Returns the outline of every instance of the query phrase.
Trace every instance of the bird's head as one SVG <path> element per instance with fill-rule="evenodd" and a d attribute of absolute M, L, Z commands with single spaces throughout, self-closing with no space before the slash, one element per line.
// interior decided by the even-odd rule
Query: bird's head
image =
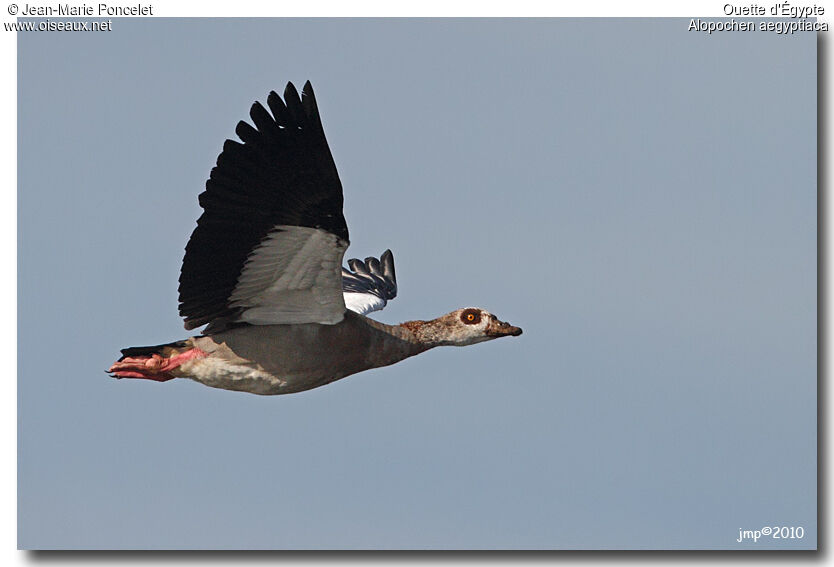
<path fill-rule="evenodd" d="M 411 321 L 401 325 L 412 331 L 419 341 L 434 346 L 465 346 L 506 336 L 517 336 L 522 334 L 522 329 L 500 320 L 494 315 L 485 310 L 478 308 L 461 308 L 430 321 Z"/>

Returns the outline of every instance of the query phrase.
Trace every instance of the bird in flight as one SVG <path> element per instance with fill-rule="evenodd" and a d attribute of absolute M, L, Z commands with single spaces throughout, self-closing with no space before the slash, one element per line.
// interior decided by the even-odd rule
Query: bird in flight
<path fill-rule="evenodd" d="M 349 259 L 349 270 L 341 266 L 350 239 L 343 211 L 343 190 L 326 140 L 312 86 L 307 81 L 300 96 L 292 83 L 286 84 L 283 99 L 273 91 L 267 98 L 267 108 L 255 101 L 249 112 L 253 125 L 241 120 L 235 130 L 241 142 L 227 139 L 198 201 L 204 210 L 187 244 L 179 281 L 179 311 L 188 330 L 207 325 L 200 335 L 156 346 L 126 348 L 108 371 L 114 378 L 137 378 L 161 382 L 186 377 L 212 387 L 264 395 L 292 393 L 315 388 L 364 370 L 390 365 L 438 346 L 463 346 L 522 333 L 522 329 L 501 321 L 483 308 L 460 308 L 435 319 L 387 325 L 365 316 L 396 297 L 397 284 L 392 253 L 387 249 L 379 258 Z"/>

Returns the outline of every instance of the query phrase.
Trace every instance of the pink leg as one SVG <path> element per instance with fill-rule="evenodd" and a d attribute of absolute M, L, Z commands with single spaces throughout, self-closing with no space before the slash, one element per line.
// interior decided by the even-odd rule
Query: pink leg
<path fill-rule="evenodd" d="M 196 347 L 182 353 L 169 357 L 164 357 L 158 354 L 146 355 L 134 357 L 127 357 L 113 364 L 108 371 L 116 378 L 140 378 L 163 382 L 175 378 L 170 372 L 186 361 L 207 356 L 205 352 Z"/>

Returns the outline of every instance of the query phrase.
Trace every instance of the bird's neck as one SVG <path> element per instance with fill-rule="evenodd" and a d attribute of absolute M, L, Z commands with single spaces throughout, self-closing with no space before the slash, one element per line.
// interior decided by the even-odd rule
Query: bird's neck
<path fill-rule="evenodd" d="M 366 325 L 373 330 L 367 335 L 371 338 L 368 344 L 368 355 L 372 361 L 374 367 L 389 365 L 427 350 L 437 345 L 426 344 L 418 339 L 408 328 L 401 325 L 390 325 L 347 311 L 346 319 L 360 325 Z"/>
<path fill-rule="evenodd" d="M 446 346 L 454 344 L 449 338 L 448 329 L 444 321 L 440 319 L 435 319 L 430 321 L 418 320 L 405 322 L 397 326 L 397 327 L 407 339 L 422 345 L 427 349 L 439 346 Z"/>
<path fill-rule="evenodd" d="M 393 339 L 392 343 L 402 342 L 408 345 L 407 350 L 417 349 L 419 353 L 434 347 L 449 344 L 443 334 L 444 326 L 439 319 L 428 321 L 417 320 L 409 321 L 396 325 L 390 325 L 362 316 L 356 315 L 349 311 L 345 314 L 347 319 L 356 319 Z"/>

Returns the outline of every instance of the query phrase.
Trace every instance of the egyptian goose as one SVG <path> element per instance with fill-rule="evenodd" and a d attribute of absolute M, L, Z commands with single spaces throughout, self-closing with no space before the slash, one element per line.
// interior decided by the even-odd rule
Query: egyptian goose
<path fill-rule="evenodd" d="M 161 381 L 186 377 L 212 387 L 269 395 L 292 393 L 315 388 L 364 370 L 389 365 L 440 345 L 465 346 L 505 336 L 519 336 L 523 331 L 478 308 L 459 309 L 430 321 L 411 321 L 392 326 L 367 318 L 365 314 L 383 308 L 397 293 L 393 256 L 388 250 L 379 259 L 349 260 L 350 270 L 342 268 L 342 258 L 349 244 L 340 180 L 324 134 L 313 90 L 308 80 L 300 96 L 291 82 L 286 87 L 283 100 L 273 91 L 266 100 L 271 114 L 257 101 L 249 110 L 254 127 L 241 120 L 235 130 L 243 143 L 227 139 L 198 201 L 204 210 L 187 245 L 179 281 L 179 311 L 188 330 L 208 324 L 201 335 L 168 344 L 123 349 L 121 358 L 107 371 L 115 378 L 140 378 Z"/>

